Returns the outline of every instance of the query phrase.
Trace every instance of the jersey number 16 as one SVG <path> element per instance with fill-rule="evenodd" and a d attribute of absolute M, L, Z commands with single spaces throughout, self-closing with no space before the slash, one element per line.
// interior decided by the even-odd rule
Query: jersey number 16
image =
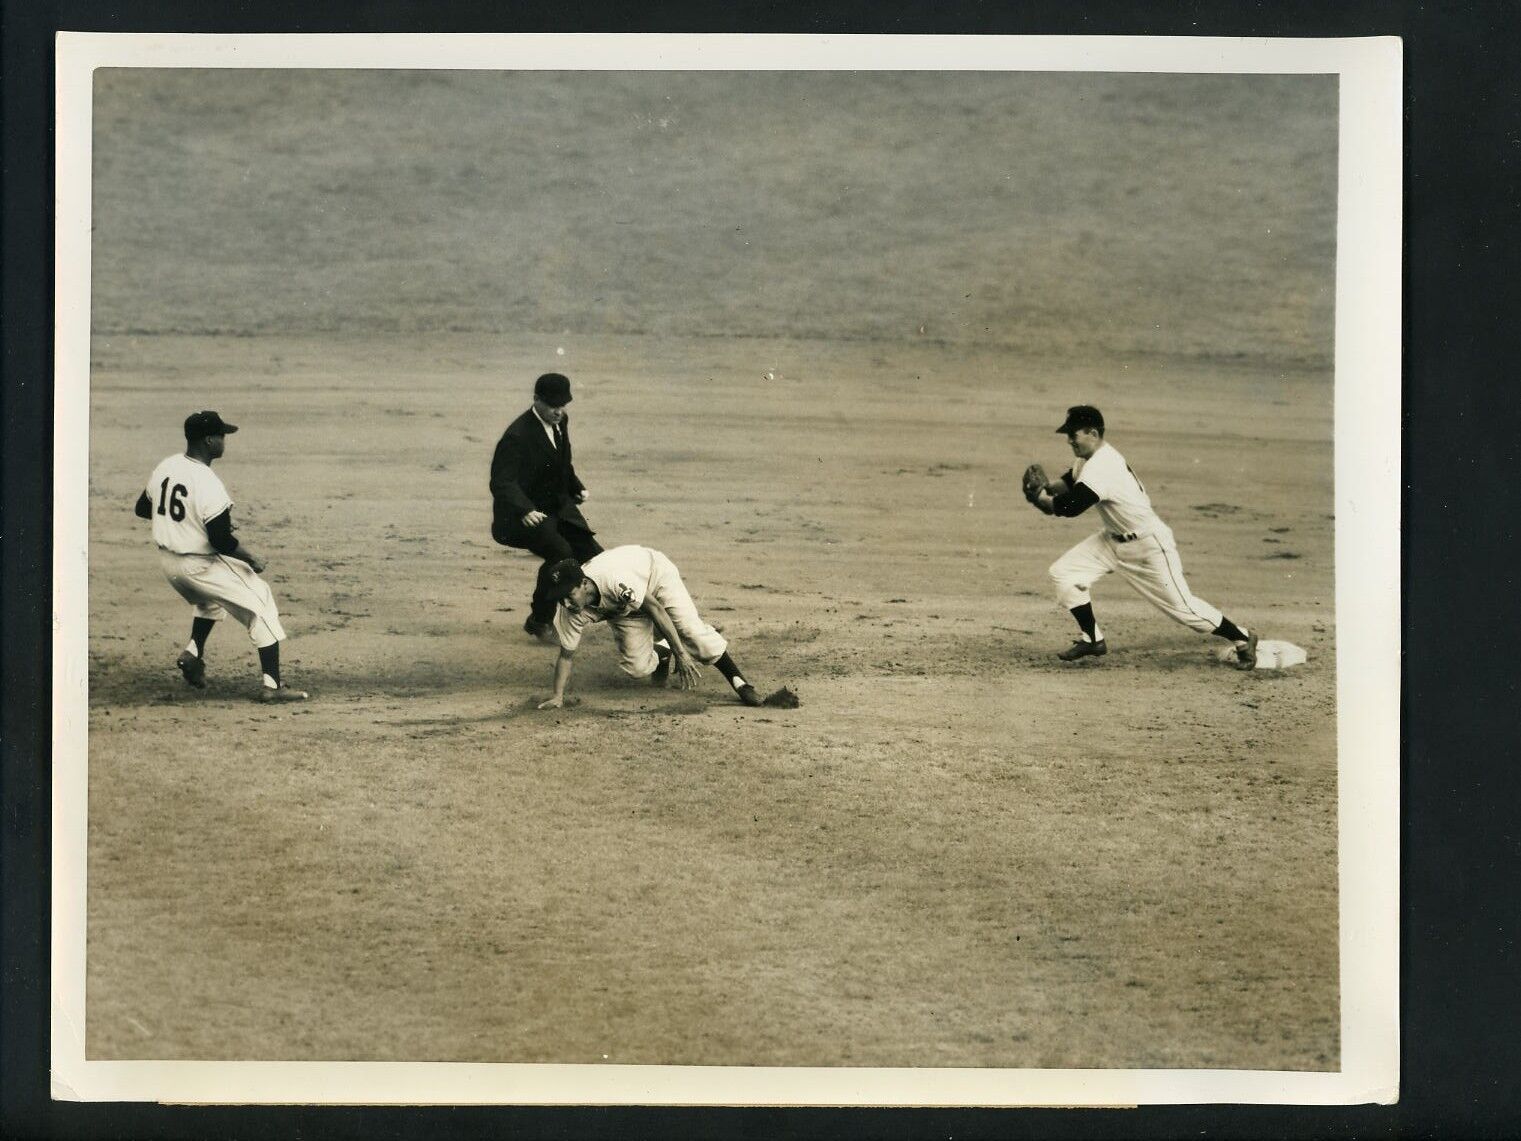
<path fill-rule="evenodd" d="M 177 522 L 182 521 L 186 515 L 186 509 L 181 497 L 188 494 L 188 490 L 184 485 L 176 483 L 170 492 L 169 487 L 169 480 L 167 476 L 161 483 L 160 495 L 157 507 L 157 514 L 162 515 L 166 514 L 166 497 L 167 499 L 167 512 L 171 519 Z"/>

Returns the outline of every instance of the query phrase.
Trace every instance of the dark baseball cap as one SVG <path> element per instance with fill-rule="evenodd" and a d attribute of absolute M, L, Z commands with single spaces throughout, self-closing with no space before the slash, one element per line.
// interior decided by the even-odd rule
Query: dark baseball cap
<path fill-rule="evenodd" d="M 556 373 L 548 373 L 540 376 L 535 383 L 534 396 L 552 407 L 561 407 L 572 401 L 570 380 L 564 375 Z"/>
<path fill-rule="evenodd" d="M 184 434 L 188 442 L 209 436 L 234 433 L 238 430 L 236 426 L 223 421 L 216 411 L 200 411 L 189 415 L 184 424 Z"/>
<path fill-rule="evenodd" d="M 544 597 L 550 601 L 558 602 L 566 598 L 581 581 L 584 576 L 579 562 L 572 558 L 567 558 L 544 566 L 539 573 L 539 587 Z"/>
<path fill-rule="evenodd" d="M 1102 432 L 1104 428 L 1104 420 L 1100 411 L 1095 407 L 1087 405 L 1069 407 L 1064 423 L 1055 431 L 1060 434 L 1069 434 L 1081 429 L 1096 429 Z"/>

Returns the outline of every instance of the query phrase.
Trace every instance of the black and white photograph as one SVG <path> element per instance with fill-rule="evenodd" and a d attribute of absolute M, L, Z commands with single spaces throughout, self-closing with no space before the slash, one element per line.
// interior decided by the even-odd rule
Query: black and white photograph
<path fill-rule="evenodd" d="M 55 598 L 54 687 L 54 1097 L 116 1100 L 893 1105 L 1392 1102 L 1398 1095 L 1400 45 L 1397 40 L 1103 42 L 986 37 L 226 37 L 64 34 L 59 41 Z"/>

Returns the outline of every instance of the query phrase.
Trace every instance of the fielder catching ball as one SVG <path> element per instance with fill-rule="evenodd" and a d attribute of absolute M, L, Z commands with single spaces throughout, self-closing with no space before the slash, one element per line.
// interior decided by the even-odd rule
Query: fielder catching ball
<path fill-rule="evenodd" d="M 1194 630 L 1233 641 L 1237 668 L 1254 669 L 1258 636 L 1238 626 L 1209 603 L 1190 593 L 1171 530 L 1157 515 L 1142 484 L 1118 450 L 1104 440 L 1104 418 L 1095 406 L 1072 406 L 1058 432 L 1067 436 L 1076 460 L 1061 478 L 1051 482 L 1039 464 L 1031 464 L 1021 480 L 1026 500 L 1047 516 L 1074 517 L 1096 505 L 1104 527 L 1066 552 L 1049 568 L 1058 601 L 1072 613 L 1082 636 L 1057 656 L 1065 662 L 1107 654 L 1107 643 L 1093 613 L 1089 588 L 1105 574 L 1116 573 L 1163 613 Z"/>
<path fill-rule="evenodd" d="M 156 466 L 135 505 L 135 515 L 152 521 L 153 538 L 160 552 L 160 567 L 171 585 L 195 610 L 190 641 L 175 662 L 188 683 L 195 688 L 205 688 L 205 644 L 216 622 L 231 615 L 245 626 L 259 654 L 263 675 L 259 700 L 266 702 L 304 701 L 308 695 L 280 683 L 279 643 L 286 638 L 271 591 L 259 575 L 266 564 L 238 541 L 231 518 L 232 502 L 220 478 L 211 471 L 211 463 L 225 453 L 225 436 L 239 430 L 212 410 L 193 413 L 184 423 L 185 451 L 168 456 Z"/>
<path fill-rule="evenodd" d="M 735 665 L 724 637 L 701 617 L 675 565 L 662 553 L 639 545 L 615 547 L 580 564 L 568 558 L 546 567 L 540 577 L 540 591 L 558 604 L 552 624 L 561 648 L 554 669 L 553 696 L 538 705 L 539 710 L 563 707 L 575 653 L 586 628 L 604 620 L 613 628 L 624 673 L 636 678 L 650 677 L 659 685 L 669 680 L 679 688 L 693 688 L 701 677 L 698 662 L 715 666 L 725 677 L 743 705 L 758 706 L 764 702 Z"/>

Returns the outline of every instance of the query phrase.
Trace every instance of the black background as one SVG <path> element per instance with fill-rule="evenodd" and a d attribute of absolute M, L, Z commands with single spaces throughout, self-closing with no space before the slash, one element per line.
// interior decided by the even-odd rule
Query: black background
<path fill-rule="evenodd" d="M 161 3 L 13 0 L 2 11 L 3 158 L 0 302 L 3 306 L 0 402 L 0 680 L 0 812 L 0 1136 L 19 1138 L 767 1137 L 978 1138 L 1521 1138 L 1521 964 L 1516 943 L 1521 872 L 1521 763 L 1513 710 L 1521 661 L 1516 645 L 1517 396 L 1513 395 L 1521 312 L 1521 3 L 1150 1 L 840 4 L 502 4 L 376 0 L 335 4 L 237 0 Z M 1402 1101 L 1393 1107 L 1154 1106 L 1130 1111 L 565 1108 L 191 1108 L 48 1101 L 50 799 L 53 35 L 58 30 L 118 32 L 715 32 L 1295 36 L 1395 35 L 1404 38 L 1406 139 L 1403 617 Z"/>

